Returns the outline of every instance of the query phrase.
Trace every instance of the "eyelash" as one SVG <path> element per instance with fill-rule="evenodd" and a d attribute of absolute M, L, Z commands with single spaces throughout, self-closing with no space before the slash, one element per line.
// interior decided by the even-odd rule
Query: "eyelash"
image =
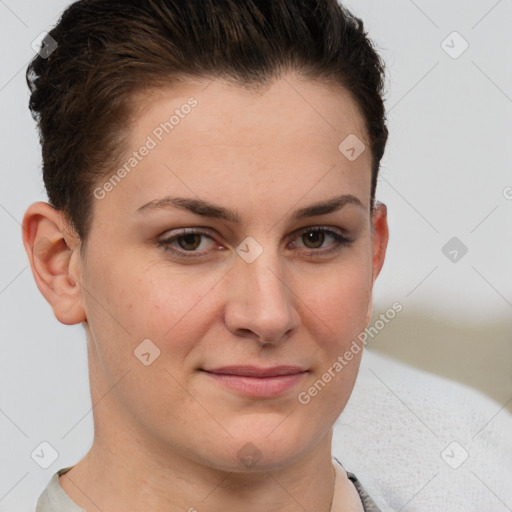
<path fill-rule="evenodd" d="M 332 248 L 327 250 L 317 249 L 310 250 L 306 255 L 317 256 L 325 256 L 339 252 L 345 247 L 349 246 L 354 241 L 337 232 L 325 227 L 317 226 L 319 227 L 308 227 L 301 230 L 296 234 L 297 238 L 307 233 L 324 233 L 332 236 L 335 241 Z M 170 245 L 181 237 L 193 234 L 201 235 L 214 239 L 209 232 L 195 228 L 188 228 L 180 231 L 172 236 L 157 242 L 157 245 L 162 248 L 165 252 L 169 252 L 176 256 L 184 258 L 199 258 L 205 254 L 197 251 L 177 250 Z"/>

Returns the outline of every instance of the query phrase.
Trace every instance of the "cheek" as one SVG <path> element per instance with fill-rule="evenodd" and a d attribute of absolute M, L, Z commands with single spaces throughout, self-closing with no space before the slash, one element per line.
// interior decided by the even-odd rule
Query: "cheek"
<path fill-rule="evenodd" d="M 299 405 L 311 417 L 317 417 L 327 424 L 334 422 L 344 408 L 350 396 L 357 377 L 363 349 L 358 337 L 366 326 L 366 316 L 371 297 L 372 282 L 371 269 L 371 258 L 359 253 L 352 258 L 348 258 L 338 265 L 334 265 L 323 277 L 317 281 L 317 286 L 308 289 L 314 289 L 314 293 L 310 293 L 306 302 L 307 306 L 304 310 L 303 317 L 309 319 L 307 327 L 319 350 L 316 354 L 318 358 L 314 374 L 298 396 Z"/>
<path fill-rule="evenodd" d="M 199 341 L 212 323 L 213 299 L 216 285 L 221 279 L 224 273 L 221 269 L 201 269 L 193 266 L 185 267 L 181 270 L 166 264 L 159 263 L 147 267 L 139 273 L 131 284 L 125 282 L 119 294 L 126 306 L 125 310 L 127 314 L 126 322 L 133 334 L 141 339 L 149 338 L 163 348 L 172 342 L 173 355 L 179 358 L 180 354 L 188 352 L 192 346 Z"/>
<path fill-rule="evenodd" d="M 304 314 L 320 332 L 313 336 L 318 340 L 327 340 L 328 345 L 334 349 L 340 349 L 344 344 L 348 343 L 365 328 L 367 310 L 371 300 L 372 285 L 371 258 L 369 252 L 354 251 L 351 256 L 318 270 L 314 276 L 310 274 L 307 279 L 303 274 L 300 278 L 300 297 L 304 297 L 303 301 L 305 305 Z"/>
<path fill-rule="evenodd" d="M 221 315 L 223 280 L 230 266 L 202 267 L 193 265 L 185 266 L 181 269 L 161 261 L 149 264 L 135 257 L 112 255 L 109 260 L 96 258 L 102 264 L 90 267 L 85 285 L 92 292 L 87 295 L 87 313 L 93 330 L 103 338 L 110 340 L 109 345 L 122 349 L 121 345 L 128 346 L 127 358 L 142 340 L 148 338 L 163 349 L 171 342 L 173 353 L 177 360 L 184 358 L 195 343 L 203 338 L 211 327 L 215 315 Z M 317 344 L 325 343 L 329 353 L 338 351 L 365 327 L 365 318 L 371 295 L 371 253 L 366 244 L 362 243 L 335 261 L 314 265 L 308 264 L 290 269 L 288 285 L 297 297 L 295 304 L 304 325 Z"/>

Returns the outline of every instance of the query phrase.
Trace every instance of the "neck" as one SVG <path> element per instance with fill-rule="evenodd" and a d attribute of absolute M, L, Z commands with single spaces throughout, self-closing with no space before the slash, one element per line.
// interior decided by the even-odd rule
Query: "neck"
<path fill-rule="evenodd" d="M 306 510 L 329 512 L 334 492 L 334 475 L 330 448 L 331 432 L 312 452 L 282 469 L 264 471 L 229 472 L 219 470 L 176 455 L 168 454 L 164 460 L 147 451 L 135 442 L 124 446 L 102 442 L 97 436 L 88 455 L 58 480 L 60 485 L 75 503 L 89 512 L 106 512 L 120 510 L 127 512 L 146 510 L 153 512 L 195 511 L 222 512 L 238 512 L 242 502 L 246 512 L 260 511 L 273 512 L 302 512 Z"/>

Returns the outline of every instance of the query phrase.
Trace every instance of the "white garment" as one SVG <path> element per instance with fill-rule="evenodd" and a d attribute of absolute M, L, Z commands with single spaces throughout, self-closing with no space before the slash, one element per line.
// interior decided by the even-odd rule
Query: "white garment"
<path fill-rule="evenodd" d="M 355 473 L 383 512 L 433 512 L 504 512 L 512 510 L 512 415 L 500 404 L 472 388 L 439 376 L 422 371 L 366 349 L 363 355 L 358 379 L 348 404 L 335 425 L 332 451 L 346 469 Z"/>

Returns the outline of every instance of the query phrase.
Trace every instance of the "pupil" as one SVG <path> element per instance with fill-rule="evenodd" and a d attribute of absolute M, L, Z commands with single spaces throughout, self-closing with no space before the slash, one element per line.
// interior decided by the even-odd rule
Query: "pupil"
<path fill-rule="evenodd" d="M 307 241 L 315 243 L 315 238 L 319 237 L 320 238 L 319 242 L 321 242 L 319 244 L 314 246 L 315 248 L 321 246 L 323 241 L 324 235 L 324 233 L 320 232 L 310 232 L 306 234 L 305 234 Z"/>
<path fill-rule="evenodd" d="M 185 247 L 180 241 L 179 245 L 184 249 L 192 249 L 197 248 L 198 244 L 194 244 L 194 238 L 196 242 L 198 242 L 201 235 L 191 233 L 193 234 L 188 234 L 180 236 L 180 240 L 185 240 L 185 245 L 191 244 L 195 247 Z"/>

